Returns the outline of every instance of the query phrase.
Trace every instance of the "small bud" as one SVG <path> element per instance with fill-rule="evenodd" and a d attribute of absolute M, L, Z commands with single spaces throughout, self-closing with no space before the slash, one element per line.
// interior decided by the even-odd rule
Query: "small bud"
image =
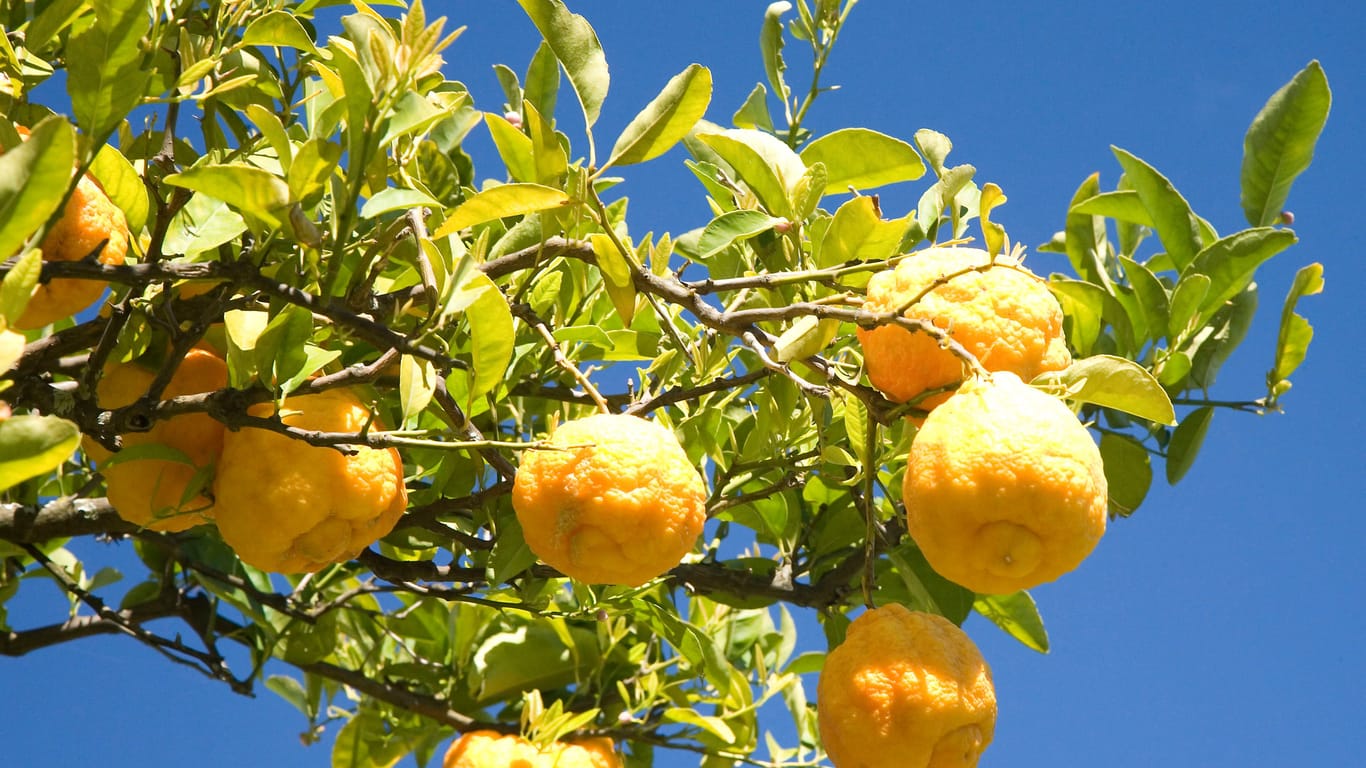
<path fill-rule="evenodd" d="M 618 715 L 617 720 L 620 725 L 627 725 L 634 722 L 634 718 L 629 711 L 623 711 Z"/>
<path fill-rule="evenodd" d="M 517 111 L 509 111 L 504 114 L 504 119 L 516 128 L 520 129 L 523 125 L 521 113 Z"/>
<path fill-rule="evenodd" d="M 1295 216 L 1293 212 L 1286 210 L 1281 212 L 1280 217 L 1280 222 L 1288 226 L 1294 225 L 1295 220 Z"/>
<path fill-rule="evenodd" d="M 609 619 L 609 615 L 606 610 L 602 609 L 598 609 L 595 614 L 596 621 L 606 623 Z"/>
<path fill-rule="evenodd" d="M 792 222 L 786 219 L 784 219 L 774 225 L 773 230 L 779 234 L 785 234 L 792 229 Z"/>

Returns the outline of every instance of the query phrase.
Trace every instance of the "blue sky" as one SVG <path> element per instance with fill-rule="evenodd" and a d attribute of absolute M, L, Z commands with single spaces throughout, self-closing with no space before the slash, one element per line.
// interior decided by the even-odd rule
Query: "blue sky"
<path fill-rule="evenodd" d="M 1356 184 L 1366 169 L 1359 138 L 1366 95 L 1366 5 L 1348 2 L 1190 2 L 936 5 L 864 0 L 856 9 L 826 76 L 842 89 L 822 97 L 809 124 L 818 133 L 856 123 L 907 139 L 922 126 L 945 132 L 955 142 L 954 160 L 977 166 L 979 182 L 996 181 L 1011 200 L 993 214 L 1018 241 L 1037 246 L 1059 228 L 1077 184 L 1096 170 L 1107 189 L 1119 175 L 1109 145 L 1122 146 L 1165 172 L 1197 210 L 1225 233 L 1243 226 L 1237 185 L 1243 133 L 1264 99 L 1313 57 L 1323 62 L 1336 99 L 1314 163 L 1291 192 L 1300 244 L 1269 263 L 1261 275 L 1263 309 L 1247 341 L 1225 368 L 1213 396 L 1240 399 L 1262 395 L 1280 302 L 1297 267 L 1313 260 L 1325 264 L 1326 291 L 1301 303 L 1317 334 L 1281 415 L 1217 414 L 1199 461 L 1176 489 L 1158 483 L 1137 516 L 1114 524 L 1094 554 L 1072 575 L 1034 591 L 1054 646 L 1046 657 L 1025 649 L 976 616 L 965 625 L 994 669 L 1000 707 L 997 735 L 984 766 L 1357 766 L 1366 745 L 1359 719 L 1366 711 L 1366 662 L 1355 646 L 1366 625 L 1355 599 L 1366 580 L 1359 542 L 1366 539 L 1363 420 L 1356 398 L 1363 370 L 1357 324 L 1365 270 L 1359 248 Z M 257 767 L 329 765 L 329 743 L 304 749 L 297 738 L 304 719 L 270 692 L 245 700 L 123 638 L 102 638 L 0 662 L 0 764 Z M 615 79 L 598 128 L 606 143 L 671 76 L 695 60 L 711 68 L 717 85 L 709 118 L 724 123 L 763 74 L 756 44 L 765 1 L 710 0 L 685 4 L 582 0 L 570 6 L 587 16 L 599 32 Z M 490 66 L 499 61 L 523 71 L 538 38 L 515 3 L 430 3 L 468 31 L 447 54 L 447 75 L 467 82 L 481 107 L 496 110 L 502 99 Z M 632 229 L 683 232 L 707 221 L 702 192 L 676 152 L 642 169 L 624 169 Z M 883 209 L 895 213 L 913 206 L 923 184 L 884 190 Z M 1038 273 L 1065 270 L 1064 258 L 1036 252 L 1027 261 Z M 470 140 L 484 175 L 495 173 L 485 137 Z M 681 756 L 657 765 L 694 765 L 695 759 Z"/>

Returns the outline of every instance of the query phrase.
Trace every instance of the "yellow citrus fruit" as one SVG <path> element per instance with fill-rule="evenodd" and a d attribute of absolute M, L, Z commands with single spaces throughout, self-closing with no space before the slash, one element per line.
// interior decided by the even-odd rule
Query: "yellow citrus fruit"
<path fill-rule="evenodd" d="M 515 479 L 512 501 L 529 547 L 537 556 L 566 575 L 586 583 L 638 585 L 664 573 L 692 549 L 705 523 L 706 488 L 701 476 L 670 430 L 635 416 L 616 414 L 598 414 L 562 424 L 548 440 L 554 449 L 525 451 Z"/>
<path fill-rule="evenodd" d="M 267 571 L 283 573 L 314 572 L 332 563 L 345 562 L 392 530 L 407 505 L 401 458 L 395 449 L 356 448 L 349 455 L 331 447 L 314 446 L 270 430 L 246 427 L 226 433 L 215 481 L 215 516 L 222 538 L 244 562 Z M 331 390 L 323 393 L 286 398 L 280 412 L 284 424 L 305 430 L 354 433 L 379 427 L 366 407 L 348 390 Z M 274 407 L 270 403 L 252 406 L 250 414 L 269 417 Z"/>
<path fill-rule="evenodd" d="M 844 642 L 828 654 L 818 682 L 818 727 L 824 747 L 836 768 L 967 768 L 977 765 L 979 757 L 993 738 L 997 707 L 990 669 L 974 644 L 962 630 L 941 616 L 912 611 L 896 603 L 862 613 L 850 626 Z"/>
<path fill-rule="evenodd" d="M 444 757 L 443 768 L 622 768 L 622 761 L 615 751 L 612 741 L 606 738 L 596 738 L 570 742 L 556 742 L 542 749 L 519 736 L 502 734 L 488 730 L 466 733 L 453 743 Z"/>
<path fill-rule="evenodd" d="M 927 417 L 911 447 L 902 490 L 910 533 L 931 566 L 943 576 L 979 593 L 1005 594 L 1053 580 L 1077 567 L 1095 546 L 1107 528 L 1107 487 L 1101 456 L 1088 431 L 1061 401 L 1025 384 L 1011 373 L 996 373 L 990 381 L 973 379 Z"/>
<path fill-rule="evenodd" d="M 113 455 L 93 440 L 87 438 L 82 441 L 86 454 L 100 465 L 106 481 L 109 502 L 124 520 L 153 530 L 180 531 L 210 521 L 212 500 L 202 493 L 189 493 L 193 485 L 207 489 L 205 474 L 217 460 L 222 449 L 224 426 L 205 413 L 191 413 L 156 422 L 149 431 L 122 435 L 122 451 L 155 453 L 153 446 L 163 446 L 184 455 L 173 460 L 152 455 L 126 457 L 110 466 L 102 467 Z M 193 348 L 180 363 L 162 395 L 163 399 L 215 391 L 228 386 L 226 362 L 209 350 Z M 96 390 L 100 407 L 111 409 L 129 405 L 145 395 L 156 374 L 136 363 L 110 365 L 103 375 Z"/>
<path fill-rule="evenodd" d="M 123 213 L 105 194 L 93 177 L 87 175 L 82 177 L 67 202 L 62 215 L 46 234 L 39 246 L 45 261 L 82 261 L 104 243 L 96 260 L 103 264 L 119 265 L 124 262 L 129 246 L 129 231 Z M 19 329 L 34 329 L 74 315 L 94 304 L 104 292 L 107 284 L 101 281 L 73 279 L 55 279 L 36 287 L 23 313 L 12 325 Z M 27 130 L 19 128 L 20 135 L 27 136 Z"/>
<path fill-rule="evenodd" d="M 1059 303 L 1044 284 L 1008 256 L 1000 255 L 993 263 L 987 251 L 967 248 L 928 248 L 903 260 L 893 269 L 874 275 L 868 283 L 864 310 L 881 313 L 904 308 L 903 316 L 930 322 L 947 332 L 990 371 L 1011 371 L 1027 381 L 1044 372 L 1064 369 L 1071 361 L 1063 336 L 1063 316 Z M 895 402 L 908 402 L 933 390 L 955 386 L 964 376 L 962 362 L 929 335 L 890 324 L 870 329 L 857 328 L 868 376 L 873 385 Z M 949 392 L 927 394 L 917 405 L 928 411 L 947 399 Z"/>

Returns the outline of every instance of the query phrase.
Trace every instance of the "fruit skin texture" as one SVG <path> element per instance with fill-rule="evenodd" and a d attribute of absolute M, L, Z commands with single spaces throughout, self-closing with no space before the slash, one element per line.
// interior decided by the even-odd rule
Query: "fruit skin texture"
<path fill-rule="evenodd" d="M 99 264 L 122 265 L 128 252 L 129 232 L 123 213 L 105 194 L 94 178 L 87 175 L 82 177 L 66 203 L 63 214 L 45 235 L 39 246 L 45 261 L 80 261 L 96 249 L 102 241 L 108 240 L 98 256 Z M 106 284 L 100 281 L 72 279 L 56 279 L 37 286 L 24 311 L 12 326 L 22 330 L 38 328 L 74 315 L 94 304 L 105 290 Z M 27 137 L 27 130 L 19 129 L 20 134 Z"/>
<path fill-rule="evenodd" d="M 1023 383 L 1011 373 L 996 373 L 990 381 L 973 379 L 927 417 L 911 447 L 902 489 L 910 533 L 933 568 L 943 576 L 978 593 L 1007 594 L 1053 580 L 1077 567 L 1095 546 L 1107 528 L 1107 486 L 1100 453 L 1085 427 L 1061 401 Z"/>
<path fill-rule="evenodd" d="M 529 547 L 539 558 L 568 576 L 585 583 L 637 586 L 671 569 L 693 547 L 705 521 L 706 484 L 670 430 L 632 415 L 598 414 L 565 423 L 549 439 L 549 443 L 565 449 L 525 451 L 515 479 L 512 501 Z"/>
<path fill-rule="evenodd" d="M 160 444 L 183 453 L 193 464 L 156 458 L 135 458 L 100 469 L 106 480 L 108 501 L 125 521 L 154 530 L 174 532 L 212 521 L 212 499 L 201 493 L 185 500 L 185 492 L 195 477 L 217 462 L 222 449 L 224 426 L 205 413 L 191 413 L 156 422 L 148 432 L 123 434 L 122 443 L 124 450 Z M 210 350 L 193 348 L 180 363 L 162 394 L 163 399 L 214 391 L 227 387 L 228 373 L 225 361 Z M 156 373 L 136 363 L 114 364 L 104 371 L 96 390 L 99 406 L 110 409 L 128 406 L 147 393 Z M 93 440 L 85 437 L 82 442 L 86 455 L 101 466 L 113 455 Z"/>
<path fill-rule="evenodd" d="M 993 266 L 987 251 L 968 248 L 927 248 L 899 262 L 894 269 L 878 273 L 870 279 L 863 308 L 871 312 L 894 312 L 941 280 L 953 276 L 927 293 L 903 313 L 905 317 L 928 321 L 947 332 L 990 371 L 1010 371 L 1029 381 L 1040 373 L 1065 369 L 1072 361 L 1063 336 L 1063 316 L 1059 303 L 1045 285 L 1005 255 L 998 256 Z M 907 403 L 928 390 L 955 385 L 964 376 L 962 362 L 927 334 L 888 324 L 870 329 L 857 328 L 856 334 L 863 348 L 866 369 L 871 383 L 893 401 Z M 952 394 L 945 392 L 926 397 L 917 404 L 926 411 L 935 408 Z M 957 272 L 983 266 L 984 271 Z"/>
<path fill-rule="evenodd" d="M 850 625 L 844 642 L 828 654 L 818 685 L 818 725 L 823 745 L 836 768 L 971 768 L 993 738 L 997 707 L 990 669 L 974 644 L 962 630 L 941 616 L 908 610 L 897 603 L 867 611 Z"/>
<path fill-rule="evenodd" d="M 450 747 L 443 760 L 443 768 L 622 768 L 621 758 L 615 752 L 612 741 L 606 738 L 596 738 L 573 742 L 557 742 L 540 752 L 535 745 L 518 736 L 501 734 L 493 731 L 475 731 L 463 735 Z"/>
<path fill-rule="evenodd" d="M 264 570 L 281 573 L 311 572 L 352 558 L 392 530 L 408 504 L 401 459 L 396 449 L 357 448 L 350 456 L 329 447 L 318 447 L 265 429 L 248 427 L 226 433 L 215 481 L 215 516 L 222 538 L 244 562 Z M 348 390 L 330 390 L 323 393 L 286 398 L 280 412 L 285 424 L 302 429 L 332 432 L 358 432 L 365 428 L 378 429 L 367 408 Z M 273 409 L 268 402 L 248 409 L 252 415 L 268 417 Z"/>

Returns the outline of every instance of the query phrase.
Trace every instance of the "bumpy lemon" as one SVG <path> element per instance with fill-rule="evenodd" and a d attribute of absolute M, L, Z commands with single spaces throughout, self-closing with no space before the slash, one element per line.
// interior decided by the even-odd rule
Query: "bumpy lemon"
<path fill-rule="evenodd" d="M 961 629 L 939 615 L 911 611 L 900 605 L 892 604 L 863 613 L 849 628 L 844 642 L 828 654 L 818 682 L 818 728 L 825 748 L 835 768 L 971 768 L 993 738 L 997 707 L 990 670 L 975 645 Z"/>
<path fill-rule="evenodd" d="M 282 573 L 310 572 L 350 559 L 391 531 L 408 504 L 401 459 L 396 449 L 357 448 L 349 455 L 328 447 L 317 447 L 265 429 L 249 427 L 226 433 L 214 485 L 216 521 L 223 539 L 244 562 L 264 570 Z M 378 429 L 366 407 L 348 390 L 331 390 L 324 393 L 286 398 L 280 411 L 284 424 L 306 430 L 355 433 L 367 426 Z M 270 416 L 272 404 L 260 404 L 249 409 L 254 416 Z"/>
<path fill-rule="evenodd" d="M 108 198 L 95 180 L 88 174 L 81 178 L 66 204 L 63 214 L 44 237 L 39 246 L 45 261 L 81 261 L 101 247 L 97 260 L 101 264 L 121 265 L 124 261 L 129 247 L 129 232 L 123 212 Z M 23 313 L 12 325 L 19 329 L 34 329 L 74 315 L 94 304 L 104 292 L 107 284 L 101 281 L 72 279 L 55 279 L 36 287 Z M 19 133 L 26 138 L 28 131 L 20 126 Z"/>
<path fill-rule="evenodd" d="M 192 413 L 157 422 L 146 432 L 124 434 L 121 449 L 135 453 L 155 453 L 153 446 L 163 446 L 183 454 L 173 459 L 127 455 L 111 466 L 103 466 L 113 455 L 92 439 L 82 440 L 86 454 L 99 465 L 107 484 L 107 499 L 122 519 L 158 531 L 179 531 L 210 521 L 212 500 L 201 493 L 190 493 L 190 487 L 207 488 L 206 476 L 222 451 L 224 426 L 205 413 Z M 225 361 L 208 349 L 193 348 L 180 363 L 162 395 L 163 399 L 215 391 L 227 386 L 228 373 Z M 127 406 L 146 394 L 156 374 L 136 363 L 111 365 L 103 374 L 97 388 L 98 404 L 107 410 Z"/>
<path fill-rule="evenodd" d="M 933 568 L 942 575 L 978 593 L 1005 594 L 1051 581 L 1077 567 L 1096 545 L 1106 529 L 1107 489 L 1100 452 L 1085 428 L 1062 402 L 1025 384 L 1011 373 L 996 373 L 990 381 L 973 379 L 927 417 L 911 448 L 902 489 L 910 533 Z"/>
<path fill-rule="evenodd" d="M 492 731 L 477 731 L 464 734 L 450 747 L 443 760 L 443 768 L 622 768 L 622 761 L 615 751 L 611 739 L 596 738 L 573 742 L 557 742 L 541 750 L 520 736 L 502 734 Z"/>
<path fill-rule="evenodd" d="M 525 451 L 515 479 L 512 501 L 529 547 L 537 556 L 569 577 L 588 583 L 638 585 L 664 573 L 692 549 L 705 521 L 706 485 L 671 431 L 639 417 L 617 414 L 598 414 L 562 424 L 549 440 L 554 449 Z"/>
<path fill-rule="evenodd" d="M 904 317 L 928 321 L 945 330 L 990 371 L 1010 371 L 1029 381 L 1040 373 L 1064 369 L 1071 363 L 1063 334 L 1063 316 L 1059 303 L 1043 283 L 1006 255 L 998 256 L 993 264 L 987 251 L 967 248 L 930 248 L 905 258 L 893 269 L 872 276 L 863 309 L 873 312 L 894 312 L 904 307 Z M 885 325 L 856 331 L 864 351 L 865 366 L 871 383 L 893 401 L 906 402 L 919 398 L 918 406 L 928 411 L 944 401 L 950 393 L 932 391 L 954 386 L 964 377 L 961 361 L 927 334 L 892 325 Z"/>

